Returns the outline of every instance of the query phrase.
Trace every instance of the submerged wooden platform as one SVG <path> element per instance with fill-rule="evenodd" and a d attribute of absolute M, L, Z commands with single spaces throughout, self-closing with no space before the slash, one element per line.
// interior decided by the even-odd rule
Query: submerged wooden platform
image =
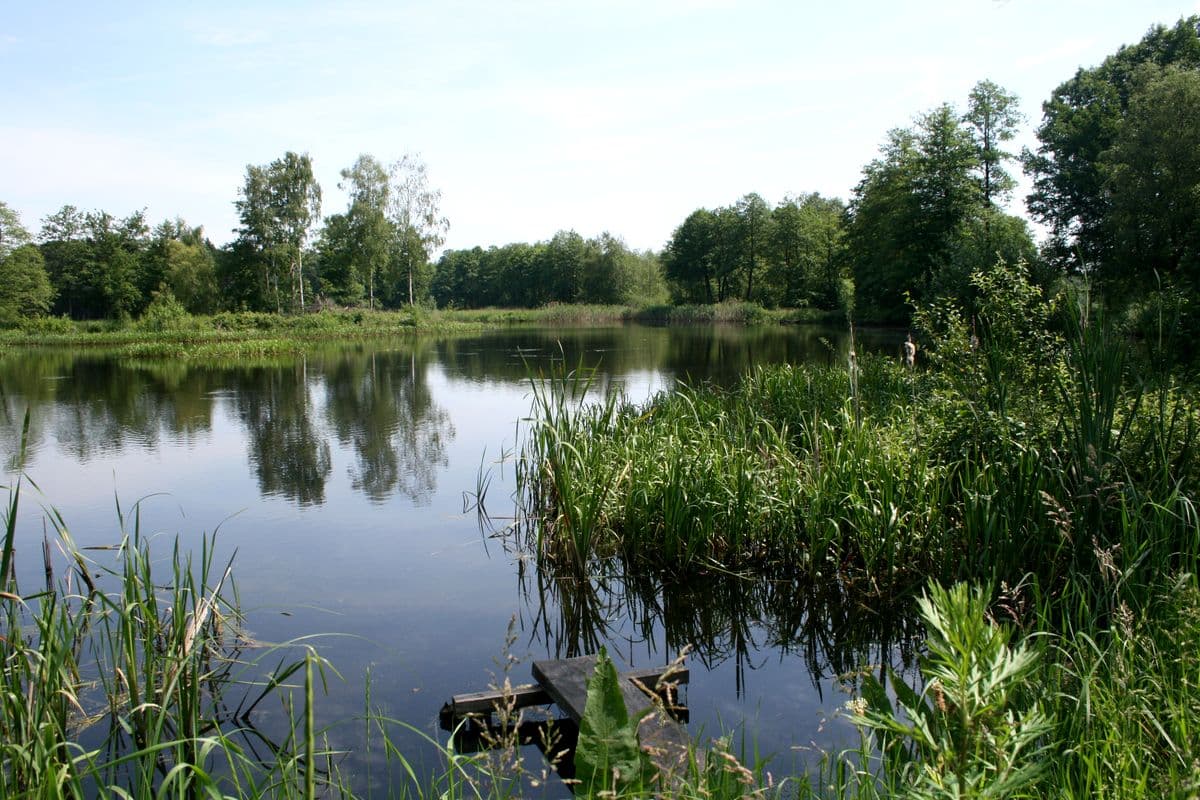
<path fill-rule="evenodd" d="M 439 717 L 443 729 L 451 730 L 466 717 L 490 715 L 507 702 L 515 709 L 544 705 L 558 704 L 576 723 L 581 716 L 586 699 L 586 681 L 595 669 L 596 656 L 590 655 L 566 660 L 533 662 L 533 674 L 538 683 L 517 685 L 505 690 L 494 689 L 480 692 L 457 694 L 442 706 Z M 566 696 L 556 697 L 541 680 L 545 673 L 542 665 L 565 665 L 561 667 L 550 667 L 549 671 L 558 677 L 574 670 L 582 675 L 580 685 L 584 687 L 581 699 L 577 696 L 573 706 L 561 704 Z M 635 707 L 629 704 L 631 695 L 626 694 L 626 684 L 645 687 L 636 699 L 644 708 L 649 696 L 643 692 L 653 693 L 657 684 L 666 672 L 668 667 L 662 666 L 627 671 L 621 674 L 623 691 L 628 709 L 633 713 Z M 671 676 L 671 684 L 686 684 L 689 680 L 689 670 L 682 668 L 674 671 Z M 672 695 L 662 699 L 673 707 L 676 698 Z"/>
<path fill-rule="evenodd" d="M 532 664 L 532 673 L 537 683 L 496 690 L 455 695 L 443 706 L 439 715 L 441 728 L 452 731 L 462 729 L 462 722 L 467 719 L 479 721 L 486 729 L 492 728 L 492 716 L 501 708 L 518 709 L 539 705 L 556 704 L 576 726 L 582 717 L 586 703 L 587 683 L 594 671 L 598 656 L 590 655 L 570 659 L 537 661 Z M 686 668 L 672 670 L 668 684 L 660 686 L 660 681 L 667 672 L 667 666 L 629 671 L 620 674 L 620 689 L 630 717 L 649 711 L 639 727 L 640 740 L 656 765 L 664 771 L 677 769 L 685 763 L 690 740 L 680 723 L 672 715 L 686 717 L 686 709 L 676 705 L 673 686 L 689 682 L 689 674 Z M 661 698 L 659 703 L 651 700 L 656 693 Z"/>
<path fill-rule="evenodd" d="M 646 713 L 639 726 L 639 738 L 643 748 L 649 752 L 654 763 L 662 770 L 673 771 L 685 764 L 690 740 L 680 724 L 665 712 L 665 703 L 652 704 L 648 687 L 625 672 L 620 676 L 619 685 L 629 716 L 634 717 Z M 587 681 L 594 672 L 597 657 L 593 655 L 566 660 L 533 662 L 532 674 L 566 713 L 577 723 L 582 717 L 587 699 Z"/>

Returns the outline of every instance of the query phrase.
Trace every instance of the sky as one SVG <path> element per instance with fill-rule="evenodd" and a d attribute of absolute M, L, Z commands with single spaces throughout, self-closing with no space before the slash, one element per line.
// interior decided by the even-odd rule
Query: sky
<path fill-rule="evenodd" d="M 232 239 L 238 222 L 234 204 L 249 164 L 267 164 L 290 150 L 311 155 L 327 215 L 346 210 L 339 173 L 365 152 L 386 163 L 419 153 L 450 224 L 446 247 L 457 248 L 543 240 L 566 228 L 590 237 L 608 230 L 636 248 L 659 250 L 692 210 L 727 205 L 754 191 L 773 204 L 807 191 L 847 199 L 888 132 L 945 101 L 963 110 L 972 85 L 987 78 L 1019 96 L 1027 121 L 1013 147 L 1033 146 L 1042 103 L 1059 84 L 1145 34 L 1149 27 L 1200 12 L 1200 0 L 825 0 L 612 0 L 385 2 L 73 2 L 0 0 L 0 195 L 35 235 L 44 217 L 67 204 L 122 216 L 143 208 L 152 223 L 179 216 L 221 245 Z M 1027 184 L 1018 189 L 1009 210 L 1023 214 Z"/>

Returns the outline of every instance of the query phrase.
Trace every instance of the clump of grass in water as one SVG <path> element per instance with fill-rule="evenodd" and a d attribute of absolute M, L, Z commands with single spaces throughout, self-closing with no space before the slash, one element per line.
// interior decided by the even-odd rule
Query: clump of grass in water
<path fill-rule="evenodd" d="M 132 529 L 120 544 L 118 564 L 94 579 L 91 566 L 74 547 L 59 514 L 48 512 L 71 568 L 56 581 L 46 542 L 46 588 L 23 594 L 13 578 L 18 508 L 25 479 L 19 477 L 11 489 L 4 519 L 3 590 L 0 594 L 0 797 L 105 796 L 116 794 L 130 798 L 233 794 L 239 796 L 314 796 L 317 783 L 338 785 L 331 753 L 316 746 L 319 733 L 312 727 L 314 672 L 323 676 L 326 663 L 309 649 L 301 659 L 280 663 L 247 707 L 229 713 L 225 697 L 249 689 L 234 675 L 237 612 L 227 599 L 231 570 L 213 571 L 211 537 L 205 537 L 198 565 L 175 544 L 168 579 L 151 569 L 151 550 L 141 536 L 135 512 Z M 259 762 L 241 740 L 250 710 L 265 698 L 289 688 L 288 680 L 298 672 L 304 677 L 304 730 L 273 750 L 273 760 Z M 107 719 L 107 730 L 96 729 Z"/>

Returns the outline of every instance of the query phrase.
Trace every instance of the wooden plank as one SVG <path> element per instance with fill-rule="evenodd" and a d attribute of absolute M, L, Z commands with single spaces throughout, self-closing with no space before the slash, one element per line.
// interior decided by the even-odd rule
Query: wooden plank
<path fill-rule="evenodd" d="M 492 714 L 501 703 L 506 703 L 506 692 L 499 690 L 488 690 L 480 692 L 456 694 L 442 708 L 439 716 L 444 729 L 451 730 L 458 721 L 471 714 Z M 540 684 L 525 684 L 512 687 L 507 694 L 516 709 L 539 705 L 547 705 L 556 701 Z M 666 667 L 648 667 L 628 671 L 622 676 L 639 682 L 650 691 L 666 671 Z M 674 673 L 671 680 L 676 683 L 688 683 L 690 672 L 685 668 Z M 594 668 L 594 656 L 587 674 Z"/>
<path fill-rule="evenodd" d="M 449 703 L 454 715 L 459 717 L 474 713 L 489 713 L 495 710 L 498 704 L 503 703 L 506 696 L 511 697 L 516 708 L 522 708 L 534 705 L 545 705 L 554 701 L 543 687 L 537 684 L 525 684 L 512 687 L 509 691 L 495 690 L 454 695 Z"/>
<path fill-rule="evenodd" d="M 635 716 L 648 709 L 655 709 L 643 719 L 639 727 L 639 735 L 643 748 L 648 751 L 654 763 L 665 773 L 673 773 L 685 765 L 690 741 L 682 727 L 659 708 L 654 708 L 649 698 L 629 677 L 622 675 L 619 680 L 619 687 L 629 714 Z M 581 719 L 586 705 L 587 681 L 594 671 L 597 660 L 595 654 L 567 660 L 534 662 L 532 666 L 533 675 L 563 710 L 577 722 Z"/>

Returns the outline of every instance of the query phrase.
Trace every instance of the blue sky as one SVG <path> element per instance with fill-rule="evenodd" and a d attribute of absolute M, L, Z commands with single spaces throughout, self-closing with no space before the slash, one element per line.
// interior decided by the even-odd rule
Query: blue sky
<path fill-rule="evenodd" d="M 0 195 L 35 233 L 42 217 L 68 203 L 123 216 L 144 206 L 152 222 L 179 215 L 223 244 L 238 221 L 232 205 L 248 164 L 264 164 L 291 150 L 310 153 L 324 193 L 324 214 L 345 210 L 338 173 L 363 152 L 390 163 L 409 151 L 422 154 L 451 224 L 447 246 L 464 247 L 546 239 L 559 229 L 620 234 L 633 247 L 659 249 L 691 210 L 728 204 L 754 190 L 774 204 L 789 194 L 813 191 L 847 198 L 888 131 L 945 100 L 962 107 L 973 84 L 987 77 L 1019 95 L 1028 120 L 1016 145 L 1031 144 L 1042 103 L 1057 84 L 1142 36 L 1153 23 L 1169 24 L 1200 10 L 1200 0 L 947 0 L 808 2 L 610 0 L 606 2 L 388 2 L 22 3 L 0 0 Z M 1021 189 L 1010 208 L 1022 213 Z"/>

